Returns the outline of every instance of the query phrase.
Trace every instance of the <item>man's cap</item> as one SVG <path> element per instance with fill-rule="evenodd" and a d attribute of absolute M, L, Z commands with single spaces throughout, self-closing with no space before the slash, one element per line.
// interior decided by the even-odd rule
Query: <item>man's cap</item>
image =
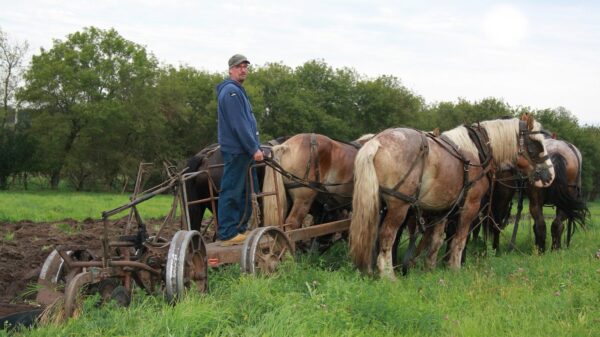
<path fill-rule="evenodd" d="M 245 62 L 246 63 L 250 63 L 247 58 L 243 55 L 239 54 L 235 54 L 230 58 L 228 62 L 229 68 L 231 68 Z"/>

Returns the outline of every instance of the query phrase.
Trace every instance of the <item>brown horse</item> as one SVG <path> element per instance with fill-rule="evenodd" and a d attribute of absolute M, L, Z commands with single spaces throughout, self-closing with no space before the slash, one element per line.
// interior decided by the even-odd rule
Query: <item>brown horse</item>
<path fill-rule="evenodd" d="M 286 176 L 282 179 L 282 174 L 277 174 L 273 179 L 274 169 L 270 167 L 266 168 L 263 188 L 264 192 L 273 191 L 277 183 L 279 201 L 274 197 L 264 197 L 263 208 L 264 224 L 269 225 L 278 224 L 281 219 L 293 229 L 299 228 L 312 207 L 314 211 L 316 199 L 323 212 L 328 214 L 337 213 L 338 218 L 350 210 L 353 187 L 354 161 L 359 146 L 373 135 L 363 136 L 351 144 L 333 140 L 326 136 L 312 133 L 304 133 L 293 136 L 279 146 L 274 146 L 272 150 L 272 165 L 281 173 Z M 288 202 L 286 194 L 291 198 L 292 207 L 288 214 Z M 317 215 L 312 214 L 316 224 L 323 221 Z M 280 205 L 279 210 L 276 203 Z"/>
<path fill-rule="evenodd" d="M 543 214 L 543 205 L 556 205 L 556 215 L 551 225 L 552 241 L 552 249 L 559 249 L 561 245 L 561 240 L 564 229 L 564 220 L 568 220 L 567 245 L 570 244 L 571 237 L 575 224 L 584 227 L 589 212 L 581 192 L 581 180 L 582 158 L 581 153 L 574 145 L 562 140 L 546 138 L 545 145 L 555 170 L 555 179 L 548 188 L 540 188 L 530 184 L 522 184 L 517 187 L 518 182 L 512 176 L 516 172 L 508 171 L 500 172 L 494 191 L 492 199 L 492 216 L 493 222 L 485 222 L 487 234 L 491 234 L 493 240 L 492 247 L 497 250 L 499 246 L 500 230 L 506 226 L 506 220 L 511 208 L 510 204 L 515 192 L 519 187 L 523 188 L 530 201 L 529 210 L 534 222 L 535 244 L 541 252 L 545 251 L 546 227 Z"/>
<path fill-rule="evenodd" d="M 460 268 L 461 258 L 470 225 L 479 211 L 481 199 L 488 190 L 489 182 L 486 176 L 490 161 L 497 167 L 515 167 L 529 176 L 540 186 L 548 186 L 554 178 L 554 171 L 543 144 L 543 137 L 540 133 L 541 125 L 524 116 L 524 122 L 517 119 L 486 121 L 474 126 L 461 126 L 443 133 L 440 138 L 409 128 L 388 129 L 375 136 L 360 149 L 355 160 L 355 183 L 353 197 L 353 210 L 350 229 L 350 256 L 360 270 L 371 272 L 375 263 L 380 275 L 394 279 L 392 259 L 392 246 L 398 230 L 411 206 L 420 219 L 422 212 L 432 213 L 445 212 L 449 214 L 460 208 L 458 223 L 451 247 L 448 263 L 451 268 Z M 446 217 L 442 216 L 432 230 L 434 234 L 431 242 L 430 255 L 437 255 L 441 242 Z M 387 205 L 387 212 L 380 227 L 379 214 L 382 201 Z M 376 258 L 372 255 L 379 244 Z M 421 222 L 421 227 L 427 227 Z"/>

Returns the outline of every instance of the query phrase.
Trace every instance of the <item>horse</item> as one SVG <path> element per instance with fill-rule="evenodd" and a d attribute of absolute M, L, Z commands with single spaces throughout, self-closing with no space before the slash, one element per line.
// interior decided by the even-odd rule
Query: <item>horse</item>
<path fill-rule="evenodd" d="M 185 181 L 188 203 L 193 201 L 206 199 L 211 197 L 218 197 L 220 190 L 220 184 L 223 172 L 223 160 L 220 149 L 220 145 L 216 143 L 204 148 L 193 156 L 189 158 L 186 165 L 188 173 L 202 171 L 204 172 Z M 206 210 L 209 209 L 213 212 L 213 216 L 217 217 L 218 199 L 213 199 L 214 206 L 207 202 L 189 204 L 188 209 L 191 230 L 199 230 Z M 273 139 L 261 146 L 271 146 L 279 144 L 285 141 L 288 137 L 284 136 Z M 259 183 L 261 183 L 264 176 L 264 168 L 258 165 L 257 172 Z"/>
<path fill-rule="evenodd" d="M 445 132 L 440 137 L 409 128 L 387 129 L 371 139 L 358 151 L 355 161 L 355 174 L 350 231 L 350 255 L 355 265 L 363 272 L 372 273 L 375 264 L 380 276 L 395 279 L 392 260 L 392 246 L 400 225 L 404 222 L 409 208 L 413 208 L 418 218 L 421 229 L 426 229 L 422 216 L 423 212 L 432 213 L 444 212 L 448 215 L 460 209 L 456 231 L 450 249 L 448 264 L 453 269 L 460 268 L 462 255 L 470 225 L 479 211 L 481 198 L 487 193 L 490 183 L 487 177 L 492 161 L 494 166 L 504 168 L 515 167 L 526 175 L 539 186 L 548 186 L 554 178 L 554 169 L 546 151 L 541 133 L 541 125 L 525 114 L 520 121 L 516 118 L 486 121 L 470 126 L 461 126 Z M 441 245 L 443 230 L 448 216 L 443 216 L 428 229 L 434 232 L 430 247 L 430 256 L 436 255 Z M 379 213 L 382 201 L 388 208 L 380 226 Z M 409 250 L 414 249 L 415 237 L 413 230 L 411 237 Z"/>
<path fill-rule="evenodd" d="M 311 213 L 316 224 L 324 221 L 326 216 L 339 219 L 348 213 L 351 203 L 353 187 L 354 161 L 357 152 L 362 143 L 366 142 L 372 135 L 365 135 L 353 142 L 349 143 L 334 140 L 324 135 L 312 133 L 302 133 L 292 137 L 280 145 L 272 147 L 272 153 L 271 164 L 266 169 L 263 187 L 263 192 L 274 191 L 277 184 L 277 190 L 283 192 L 274 197 L 265 197 L 263 201 L 263 218 L 266 225 L 279 224 L 282 218 L 291 230 L 301 227 L 307 214 Z M 291 202 L 291 209 L 288 214 L 288 195 Z M 279 173 L 274 178 L 276 169 Z"/>
<path fill-rule="evenodd" d="M 564 228 L 564 219 L 568 222 L 566 245 L 570 244 L 572 233 L 575 226 L 585 227 L 589 212 L 582 195 L 581 184 L 582 156 L 576 146 L 566 141 L 546 138 L 544 142 L 556 173 L 555 179 L 548 188 L 540 188 L 529 183 L 525 184 L 511 178 L 517 172 L 509 171 L 499 172 L 504 176 L 499 176 L 495 186 L 491 202 L 493 223 L 485 222 L 486 232 L 492 236 L 493 241 L 492 246 L 494 250 L 499 250 L 499 242 L 500 230 L 506 226 L 506 220 L 511 208 L 511 201 L 516 190 L 523 189 L 529 200 L 529 211 L 534 221 L 534 233 L 536 246 L 540 252 L 544 252 L 546 248 L 546 226 L 543 214 L 543 205 L 556 205 L 556 214 L 551 226 L 552 240 L 552 250 L 561 249 L 562 235 Z M 504 182 L 505 178 L 513 181 Z"/>

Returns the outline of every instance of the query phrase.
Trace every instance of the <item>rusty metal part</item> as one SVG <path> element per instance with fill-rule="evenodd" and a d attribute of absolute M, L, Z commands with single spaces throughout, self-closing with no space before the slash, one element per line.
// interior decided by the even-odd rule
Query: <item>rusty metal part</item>
<path fill-rule="evenodd" d="M 242 272 L 252 274 L 269 274 L 273 273 L 284 259 L 293 258 L 294 252 L 294 246 L 287 235 L 280 229 L 274 226 L 258 228 L 252 231 L 244 243 L 242 250 L 241 262 L 240 263 Z"/>
<path fill-rule="evenodd" d="M 193 231 L 180 230 L 176 233 L 171 242 L 167 258 L 165 279 L 167 299 L 173 303 L 183 296 L 187 288 L 195 284 L 196 289 L 200 292 L 206 292 L 208 285 L 208 270 L 206 246 L 199 232 Z"/>
<path fill-rule="evenodd" d="M 81 260 L 85 261 L 91 260 L 94 256 L 88 250 L 82 249 L 82 246 L 59 246 L 48 255 L 43 265 L 38 278 L 38 283 L 40 287 L 36 296 L 36 301 L 43 305 L 50 305 L 63 295 L 63 289 L 70 280 L 82 271 L 82 267 L 74 265 Z"/>
<path fill-rule="evenodd" d="M 45 306 L 52 304 L 57 299 L 63 296 L 63 293 L 60 291 L 59 280 L 62 276 L 64 260 L 60 256 L 57 250 L 53 250 L 47 258 L 42 266 L 40 274 L 38 278 L 38 284 L 40 287 L 36 296 L 36 302 L 37 302 Z"/>

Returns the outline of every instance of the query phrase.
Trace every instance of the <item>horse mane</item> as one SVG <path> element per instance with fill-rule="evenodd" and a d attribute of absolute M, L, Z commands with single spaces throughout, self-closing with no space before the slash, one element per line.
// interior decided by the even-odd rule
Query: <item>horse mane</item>
<path fill-rule="evenodd" d="M 470 138 L 467 130 L 464 126 L 460 126 L 453 129 L 443 132 L 442 134 L 451 140 L 457 146 L 459 150 L 469 153 L 478 159 L 478 150 L 473 142 Z"/>
<path fill-rule="evenodd" d="M 479 122 L 480 124 L 486 131 L 488 135 L 494 159 L 501 168 L 511 168 L 516 159 L 518 152 L 518 143 L 519 121 L 516 117 L 512 119 L 503 119 Z"/>

